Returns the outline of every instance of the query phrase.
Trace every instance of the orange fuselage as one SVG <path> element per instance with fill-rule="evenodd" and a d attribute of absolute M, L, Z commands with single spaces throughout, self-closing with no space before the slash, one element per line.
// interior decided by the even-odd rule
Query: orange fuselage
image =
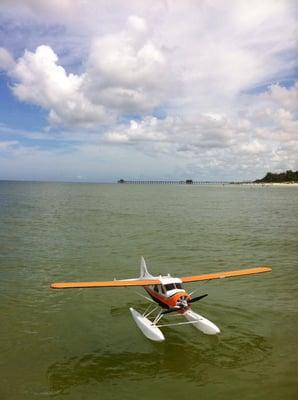
<path fill-rule="evenodd" d="M 168 309 L 176 307 L 178 303 L 182 300 L 187 300 L 187 301 L 191 300 L 191 296 L 184 290 L 181 290 L 171 295 L 160 293 L 156 291 L 151 287 L 146 286 L 144 288 L 153 300 L 158 303 L 161 307 Z M 189 305 L 188 308 L 190 307 Z"/>

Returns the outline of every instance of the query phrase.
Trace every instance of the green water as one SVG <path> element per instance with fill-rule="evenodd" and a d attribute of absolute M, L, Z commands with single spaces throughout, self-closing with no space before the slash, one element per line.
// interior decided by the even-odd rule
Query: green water
<path fill-rule="evenodd" d="M 293 399 L 297 398 L 298 276 L 297 252 L 298 248 L 298 188 L 291 187 L 185 186 L 160 186 L 0 182 L 0 400 L 71 399 L 187 399 Z M 98 280 L 135 277 L 139 275 L 139 259 L 143 254 L 153 274 L 170 272 L 174 275 L 198 274 L 267 264 L 274 268 L 271 274 L 187 285 L 188 290 L 199 288 L 197 294 L 210 293 L 207 298 L 192 307 L 217 324 L 223 332 L 217 337 L 207 337 L 189 325 L 162 329 L 167 339 L 162 343 L 151 343 L 141 334 L 131 317 L 128 308 L 144 309 L 147 303 L 134 292 L 143 290 L 131 288 L 70 290 L 56 291 L 49 288 L 51 281 Z M 172 323 L 175 316 L 168 316 Z"/>

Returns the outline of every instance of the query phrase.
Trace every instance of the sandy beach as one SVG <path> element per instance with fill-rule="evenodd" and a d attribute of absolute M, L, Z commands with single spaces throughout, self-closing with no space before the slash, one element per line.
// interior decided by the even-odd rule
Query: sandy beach
<path fill-rule="evenodd" d="M 239 184 L 242 186 L 246 186 L 263 187 L 298 187 L 298 183 L 296 182 L 292 182 L 274 183 L 255 183 L 251 182 L 253 183 L 243 183 Z"/>

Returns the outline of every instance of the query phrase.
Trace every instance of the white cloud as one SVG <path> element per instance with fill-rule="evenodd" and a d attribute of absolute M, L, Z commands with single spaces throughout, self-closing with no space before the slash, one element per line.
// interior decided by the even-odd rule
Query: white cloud
<path fill-rule="evenodd" d="M 260 98 L 269 103 L 273 103 L 276 106 L 282 107 L 291 111 L 297 110 L 298 104 L 298 81 L 290 88 L 286 88 L 281 86 L 277 84 L 271 85 L 268 91 L 259 96 Z"/>
<path fill-rule="evenodd" d="M 0 54 L 0 60 L 14 80 L 13 91 L 19 100 L 33 103 L 40 106 L 49 111 L 49 122 L 56 124 L 63 124 L 69 126 L 76 126 L 93 127 L 97 125 L 111 123 L 111 118 L 114 112 L 121 113 L 130 112 L 134 113 L 148 111 L 159 105 L 163 95 L 163 89 L 166 78 L 166 62 L 161 50 L 146 36 L 147 28 L 144 20 L 136 16 L 129 16 L 127 29 L 115 34 L 110 34 L 94 39 L 90 51 L 85 71 L 81 75 L 66 72 L 62 66 L 58 64 L 58 57 L 50 46 L 40 45 L 35 52 L 26 50 L 15 64 L 9 53 L 4 48 Z"/>
<path fill-rule="evenodd" d="M 297 168 L 298 124 L 294 114 L 281 107 L 280 96 L 272 96 L 272 87 L 267 92 L 253 97 L 254 109 L 245 118 L 241 118 L 239 114 L 229 115 L 209 113 L 199 114 L 195 117 L 190 118 L 186 116 L 178 117 L 168 117 L 162 120 L 152 117 L 147 117 L 141 121 L 131 121 L 128 126 L 120 126 L 106 133 L 104 137 L 105 141 L 112 144 L 119 144 L 132 145 L 147 152 L 152 152 L 157 157 L 163 154 L 173 154 L 177 157 L 192 160 L 193 169 L 196 170 L 196 164 L 202 166 L 216 168 L 219 174 L 221 169 L 231 170 L 231 162 L 250 179 L 248 170 L 265 169 L 274 169 L 289 166 Z M 293 89 L 281 88 L 276 85 L 274 89 L 278 94 L 280 88 L 282 93 L 282 104 L 292 106 Z M 271 109 L 268 109 L 262 98 L 270 98 Z"/>
<path fill-rule="evenodd" d="M 160 48 L 151 41 L 147 36 L 147 28 L 144 20 L 135 16 L 128 17 L 128 30 L 113 34 L 106 35 L 93 40 L 87 64 L 85 84 L 85 89 L 95 103 L 101 102 L 107 106 L 120 112 L 130 112 L 135 113 L 149 110 L 159 105 L 164 95 L 164 91 L 166 79 L 166 60 Z"/>
<path fill-rule="evenodd" d="M 13 87 L 13 92 L 20 100 L 33 103 L 42 107 L 48 110 L 50 121 L 54 123 L 64 123 L 67 125 L 92 125 L 95 123 L 105 122 L 108 118 L 102 105 L 93 105 L 81 90 L 84 77 L 73 74 L 67 74 L 63 67 L 57 64 L 58 57 L 50 47 L 43 45 L 37 48 L 35 54 L 29 51 L 25 51 L 24 55 L 18 59 L 13 68 L 8 71 L 16 82 Z"/>

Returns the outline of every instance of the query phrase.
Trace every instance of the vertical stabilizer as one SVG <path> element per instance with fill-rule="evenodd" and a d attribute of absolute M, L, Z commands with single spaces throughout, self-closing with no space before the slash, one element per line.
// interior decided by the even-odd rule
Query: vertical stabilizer
<path fill-rule="evenodd" d="M 141 258 L 140 271 L 140 278 L 142 278 L 142 279 L 147 277 L 151 277 L 152 275 L 148 272 L 145 260 L 142 256 Z"/>

